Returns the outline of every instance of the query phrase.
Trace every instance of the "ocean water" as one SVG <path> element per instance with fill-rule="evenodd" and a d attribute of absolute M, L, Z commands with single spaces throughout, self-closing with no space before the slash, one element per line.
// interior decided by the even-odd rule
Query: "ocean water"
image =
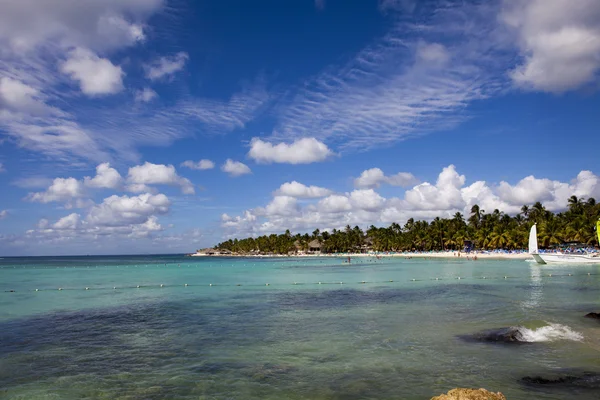
<path fill-rule="evenodd" d="M 530 262 L 453 259 L 355 259 L 348 265 L 343 258 L 194 258 L 180 256 L 0 258 L 0 399 L 427 399 L 455 387 L 481 387 L 502 392 L 510 399 L 600 399 L 600 321 L 582 317 L 589 312 L 599 312 L 600 266 L 539 266 Z M 496 342 L 490 338 L 504 328 L 514 327 L 520 342 Z M 556 381 L 523 381 L 523 377 L 539 377 Z"/>

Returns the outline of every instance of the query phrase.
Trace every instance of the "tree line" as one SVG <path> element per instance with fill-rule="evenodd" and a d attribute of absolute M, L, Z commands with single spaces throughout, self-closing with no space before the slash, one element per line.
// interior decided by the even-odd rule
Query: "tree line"
<path fill-rule="evenodd" d="M 595 229 L 596 222 L 600 216 L 600 204 L 593 198 L 585 199 L 571 196 L 568 201 L 568 208 L 563 212 L 554 213 L 546 209 L 540 201 L 530 206 L 524 205 L 519 214 L 512 216 L 497 209 L 487 213 L 477 205 L 473 205 L 467 219 L 459 211 L 451 218 L 435 218 L 430 222 L 409 218 L 403 227 L 394 222 L 388 227 L 376 227 L 372 225 L 364 232 L 358 225 L 353 228 L 348 225 L 342 230 L 334 229 L 330 232 L 317 229 L 311 234 L 293 234 L 288 230 L 282 234 L 263 235 L 255 238 L 231 239 L 218 244 L 215 248 L 240 253 L 263 253 L 286 254 L 297 251 L 305 251 L 309 249 L 309 244 L 315 240 L 319 242 L 322 252 L 331 253 L 360 251 L 366 249 L 383 252 L 392 251 L 412 251 L 459 250 L 463 248 L 465 241 L 471 241 L 475 248 L 488 250 L 501 249 L 510 250 L 527 248 L 530 228 L 534 222 L 538 224 L 538 242 L 540 248 L 546 248 L 570 242 L 575 242 L 593 246 L 598 245 Z"/>

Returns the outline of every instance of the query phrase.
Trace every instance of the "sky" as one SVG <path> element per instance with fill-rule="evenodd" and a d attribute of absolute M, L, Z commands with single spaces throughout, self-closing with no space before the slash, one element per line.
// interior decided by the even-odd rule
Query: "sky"
<path fill-rule="evenodd" d="M 428 220 L 468 212 L 475 203 L 489 213 L 495 209 L 514 215 L 523 205 L 541 201 L 552 211 L 565 210 L 569 196 L 600 199 L 600 93 L 600 3 L 596 0 L 355 0 L 18 0 L 0 0 L 0 256 L 31 255 L 186 253 L 232 238 L 285 232 L 301 233 L 353 226 L 404 224 L 409 217 Z"/>

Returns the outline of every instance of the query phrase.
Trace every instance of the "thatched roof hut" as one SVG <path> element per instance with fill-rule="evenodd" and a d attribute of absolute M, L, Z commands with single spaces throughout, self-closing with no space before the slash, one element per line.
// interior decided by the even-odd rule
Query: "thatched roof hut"
<path fill-rule="evenodd" d="M 321 249 L 322 245 L 317 239 L 313 239 L 308 245 L 309 249 L 309 251 L 314 251 L 314 252 L 322 250 Z"/>

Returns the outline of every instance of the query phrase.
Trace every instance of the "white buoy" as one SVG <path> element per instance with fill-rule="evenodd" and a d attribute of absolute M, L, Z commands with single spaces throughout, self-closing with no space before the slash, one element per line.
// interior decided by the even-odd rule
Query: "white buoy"
<path fill-rule="evenodd" d="M 137 284 L 137 288 L 140 288 L 139 284 L 138 286 Z"/>
<path fill-rule="evenodd" d="M 40 290 L 39 289 L 35 289 L 36 292 Z"/>
<path fill-rule="evenodd" d="M 321 283 L 322 282 L 318 282 L 319 286 Z"/>
<path fill-rule="evenodd" d="M 89 287 L 86 287 L 85 290 L 89 290 Z"/>
<path fill-rule="evenodd" d="M 549 274 L 549 277 L 552 277 L 552 274 Z"/>
<path fill-rule="evenodd" d="M 413 278 L 412 281 L 416 281 L 417 280 Z"/>
<path fill-rule="evenodd" d="M 389 282 L 393 282 L 393 280 L 389 280 Z"/>
<path fill-rule="evenodd" d="M 116 286 L 114 286 L 113 289 L 116 290 Z"/>
<path fill-rule="evenodd" d="M 437 280 L 436 281 L 440 279 L 438 278 L 434 278 Z"/>
<path fill-rule="evenodd" d="M 165 285 L 161 284 L 160 287 L 163 287 Z"/>
<path fill-rule="evenodd" d="M 269 286 L 269 283 L 266 283 L 266 286 Z"/>
<path fill-rule="evenodd" d="M 186 283 L 187 284 L 183 285 L 187 287 L 189 285 Z"/>
<path fill-rule="evenodd" d="M 507 279 L 507 276 L 504 276 L 504 279 Z"/>
<path fill-rule="evenodd" d="M 213 283 L 209 284 L 209 286 L 214 286 L 211 284 Z"/>
<path fill-rule="evenodd" d="M 484 277 L 483 275 L 483 279 L 486 279 L 485 275 Z"/>
<path fill-rule="evenodd" d="M 57 290 L 61 291 L 64 289 L 60 288 Z"/>

